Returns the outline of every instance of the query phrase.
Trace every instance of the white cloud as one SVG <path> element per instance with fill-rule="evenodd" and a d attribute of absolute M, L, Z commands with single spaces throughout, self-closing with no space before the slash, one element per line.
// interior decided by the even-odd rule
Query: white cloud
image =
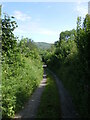
<path fill-rule="evenodd" d="M 39 34 L 48 35 L 54 35 L 59 34 L 57 33 L 59 32 L 50 30 L 42 28 L 41 29 L 40 28 L 38 32 Z"/>
<path fill-rule="evenodd" d="M 33 24 L 30 24 L 25 26 L 24 25 L 20 25 L 20 27 L 15 29 L 15 33 L 19 33 L 19 34 L 26 34 L 26 33 L 30 33 L 30 34 L 33 33 L 33 34 L 39 34 L 40 35 L 41 34 L 41 35 L 48 35 L 48 36 L 56 35 L 60 33 L 60 31 L 59 32 L 58 31 L 52 31 L 52 30 L 50 30 L 48 28 L 46 29 L 46 28 L 41 28 L 40 26 L 37 26 L 37 25 L 33 23 Z M 35 25 L 36 25 L 36 26 Z M 32 27 L 31 27 L 32 26 Z"/>
<path fill-rule="evenodd" d="M 45 35 L 51 35 L 49 36 L 54 35 L 55 35 L 59 33 L 61 31 L 57 32 L 57 31 L 46 28 L 44 28 L 44 27 L 40 25 L 41 24 L 36 21 L 37 22 L 32 21 L 34 22 L 31 21 L 29 22 L 28 22 L 24 24 L 21 23 L 21 25 L 20 23 L 18 27 L 15 31 L 18 33 L 23 34 L 27 32 L 30 33 L 38 34 Z"/>
<path fill-rule="evenodd" d="M 17 37 L 21 38 L 21 36 L 31 38 L 35 41 L 41 41 L 44 40 L 42 41 L 48 40 L 46 41 L 51 42 L 55 40 L 55 38 L 59 39 L 58 38 L 60 31 L 58 32 L 57 30 L 53 30 L 49 28 L 44 27 L 46 26 L 41 26 L 43 25 L 39 22 L 38 21 L 42 20 L 38 18 L 36 18 L 35 21 L 30 21 L 32 20 L 25 22 L 25 24 L 22 23 L 24 22 L 19 22 L 18 27 L 19 28 L 16 28 L 14 32 L 16 36 L 19 36 Z"/>
<path fill-rule="evenodd" d="M 82 6 L 77 6 L 77 11 L 80 16 L 85 17 L 85 16 L 88 12 L 89 11 Z"/>
<path fill-rule="evenodd" d="M 22 11 L 14 11 L 14 12 L 13 16 L 18 20 L 23 21 L 30 20 L 32 18 L 30 16 L 26 14 L 21 12 Z"/>
<path fill-rule="evenodd" d="M 49 30 L 47 27 L 47 29 L 45 28 L 37 28 L 37 27 L 33 29 L 27 27 L 27 30 L 26 28 L 24 29 L 23 30 L 20 26 L 20 28 L 16 28 L 16 30 L 14 32 L 16 36 L 17 36 L 21 39 L 23 35 L 23 37 L 27 37 L 33 39 L 33 40 L 39 42 L 40 41 L 44 42 L 42 41 L 50 43 L 54 43 L 55 40 L 58 40 L 60 31 Z"/>
<path fill-rule="evenodd" d="M 23 34 L 27 32 L 25 31 L 20 28 L 16 28 L 14 32 L 16 33 Z"/>
<path fill-rule="evenodd" d="M 83 19 L 85 16 L 88 12 L 88 7 L 87 7 L 81 4 L 83 3 L 80 1 L 78 1 L 77 3 L 76 10 L 76 11 L 79 17 L 80 15 Z M 88 3 L 87 2 L 87 4 L 88 4 Z"/>

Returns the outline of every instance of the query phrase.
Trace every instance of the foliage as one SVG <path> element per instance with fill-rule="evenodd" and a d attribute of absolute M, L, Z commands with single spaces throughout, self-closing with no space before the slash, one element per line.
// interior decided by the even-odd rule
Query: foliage
<path fill-rule="evenodd" d="M 89 53 L 90 51 L 89 47 L 90 43 L 90 16 L 88 15 L 86 15 L 86 19 L 85 17 L 83 24 L 83 28 L 81 28 L 81 20 L 82 19 L 78 18 L 77 23 L 77 33 L 76 40 L 79 56 L 79 58 L 81 62 L 80 61 L 84 74 L 85 72 L 86 80 L 86 84 L 88 84 L 88 80 L 87 82 L 88 78 L 90 78 L 90 68 L 89 70 L 90 57 Z"/>
<path fill-rule="evenodd" d="M 42 69 L 41 64 L 38 60 L 34 60 L 34 61 L 29 58 L 30 59 L 26 58 L 23 58 L 25 59 L 21 58 L 24 60 L 24 66 L 20 66 L 16 65 L 18 66 L 16 67 L 12 65 L 12 67 L 9 67 L 8 64 L 4 64 L 3 66 L 2 83 L 2 102 L 3 110 L 3 114 L 4 118 L 6 116 L 11 117 L 12 115 L 23 107 L 25 102 L 29 97 L 32 93 L 35 88 L 39 85 L 40 81 L 42 78 Z"/>
<path fill-rule="evenodd" d="M 43 71 L 42 66 L 41 59 L 36 49 L 36 47 L 33 43 L 32 41 L 27 38 L 23 38 L 18 44 L 17 39 L 19 38 L 15 38 L 13 32 L 14 30 L 17 26 L 16 22 L 13 19 L 15 18 L 7 16 L 6 14 L 2 20 L 2 112 L 3 118 L 12 117 L 14 116 L 16 112 L 17 112 L 24 107 L 25 102 L 26 102 L 34 90 L 39 84 L 42 79 Z"/>
<path fill-rule="evenodd" d="M 89 116 L 88 109 L 88 96 L 89 92 L 88 87 L 89 89 L 90 70 L 89 68 L 90 58 L 89 51 L 90 51 L 89 47 L 90 43 L 90 16 L 88 15 L 87 14 L 83 22 L 83 25 L 81 25 L 81 19 L 79 16 L 77 19 L 77 28 L 75 31 L 74 29 L 69 31 L 61 32 L 60 34 L 59 41 L 56 41 L 55 44 L 55 49 L 53 49 L 53 52 L 46 52 L 46 54 L 44 58 L 44 60 L 50 69 L 51 69 L 59 76 L 62 81 L 64 85 L 69 91 L 73 98 L 73 102 L 75 103 L 76 109 L 80 116 L 83 117 L 87 117 Z"/>
<path fill-rule="evenodd" d="M 1 4 L 0 7 L 0 39 L 1 37 L 1 31 L 2 33 L 1 28 Z"/>
<path fill-rule="evenodd" d="M 12 50 L 12 48 L 13 50 L 16 45 L 16 40 L 13 33 L 14 29 L 17 27 L 17 23 L 13 20 L 12 21 L 8 15 L 4 15 L 4 19 L 2 19 L 2 47 L 3 53 L 4 51 L 7 56 L 10 52 L 9 50 L 13 51 Z M 12 17 L 11 17 L 12 19 L 14 18 Z"/>

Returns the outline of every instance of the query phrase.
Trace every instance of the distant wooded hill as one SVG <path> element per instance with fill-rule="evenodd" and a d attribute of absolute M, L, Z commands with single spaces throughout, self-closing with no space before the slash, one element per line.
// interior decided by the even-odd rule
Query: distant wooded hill
<path fill-rule="evenodd" d="M 48 49 L 50 48 L 52 44 L 51 43 L 39 42 L 35 42 L 36 46 L 40 49 L 45 49 L 43 50 Z"/>

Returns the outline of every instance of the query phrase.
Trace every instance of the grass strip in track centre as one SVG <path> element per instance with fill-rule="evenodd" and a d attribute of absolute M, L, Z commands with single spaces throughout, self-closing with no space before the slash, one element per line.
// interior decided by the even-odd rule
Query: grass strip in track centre
<path fill-rule="evenodd" d="M 60 103 L 58 89 L 57 87 L 54 79 L 48 71 L 46 71 L 47 73 L 47 83 L 45 87 L 44 91 L 41 97 L 41 100 L 40 105 L 38 109 L 37 118 L 61 118 L 61 114 Z"/>

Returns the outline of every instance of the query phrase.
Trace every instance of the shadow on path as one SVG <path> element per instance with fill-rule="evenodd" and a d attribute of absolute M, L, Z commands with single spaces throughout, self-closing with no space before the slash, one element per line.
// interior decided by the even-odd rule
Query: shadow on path
<path fill-rule="evenodd" d="M 48 70 L 53 76 L 55 79 L 59 92 L 61 106 L 62 116 L 62 118 L 79 118 L 78 114 L 76 113 L 74 105 L 72 101 L 72 99 L 68 92 L 67 91 L 64 87 L 61 81 L 60 79 L 59 81 L 59 79 L 52 71 Z"/>

